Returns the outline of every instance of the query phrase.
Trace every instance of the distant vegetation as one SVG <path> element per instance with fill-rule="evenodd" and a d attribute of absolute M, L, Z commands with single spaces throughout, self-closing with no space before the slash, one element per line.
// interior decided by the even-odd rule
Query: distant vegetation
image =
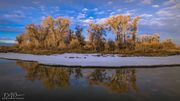
<path fill-rule="evenodd" d="M 89 23 L 89 27 L 87 29 L 88 36 L 83 36 L 82 31 L 83 33 L 83 28 L 80 26 L 76 26 L 74 30 L 70 29 L 70 20 L 66 18 L 60 17 L 53 19 L 53 17 L 49 16 L 44 19 L 40 25 L 30 24 L 26 26 L 26 30 L 21 35 L 17 36 L 16 41 L 19 43 L 16 45 L 12 48 L 18 52 L 38 54 L 45 54 L 62 53 L 67 52 L 90 53 L 106 53 L 132 55 L 171 55 L 180 53 L 180 48 L 173 43 L 171 39 L 166 39 L 160 43 L 160 34 L 151 34 L 137 35 L 137 28 L 140 17 L 136 17 L 132 18 L 130 16 L 120 15 L 115 15 L 117 16 L 112 16 L 108 18 L 102 23 Z M 106 35 L 112 33 L 116 35 L 116 39 L 114 40 L 105 38 Z"/>

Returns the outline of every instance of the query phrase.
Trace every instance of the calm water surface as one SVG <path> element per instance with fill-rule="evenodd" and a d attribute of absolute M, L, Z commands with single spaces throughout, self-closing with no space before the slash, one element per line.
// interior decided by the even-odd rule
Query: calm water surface
<path fill-rule="evenodd" d="M 91 68 L 87 69 L 77 68 L 50 67 L 45 66 L 41 66 L 34 62 L 30 62 L 9 60 L 0 59 L 0 93 L 1 99 L 5 93 L 17 92 L 19 94 L 24 94 L 23 96 L 24 100 L 51 101 L 55 100 L 62 101 L 72 100 L 73 101 L 180 101 L 180 67 L 174 67 L 152 68 L 134 68 L 112 69 L 107 69 L 97 68 L 93 69 Z"/>

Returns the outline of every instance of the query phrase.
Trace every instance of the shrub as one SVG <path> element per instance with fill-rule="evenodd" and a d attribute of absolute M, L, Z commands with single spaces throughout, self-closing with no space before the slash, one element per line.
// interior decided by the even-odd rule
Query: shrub
<path fill-rule="evenodd" d="M 175 48 L 176 46 L 172 41 L 171 39 L 165 39 L 162 43 L 163 48 L 167 49 L 171 48 Z"/>

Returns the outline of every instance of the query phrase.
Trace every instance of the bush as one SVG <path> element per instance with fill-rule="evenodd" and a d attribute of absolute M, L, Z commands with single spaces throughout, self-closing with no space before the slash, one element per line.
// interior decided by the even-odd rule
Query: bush
<path fill-rule="evenodd" d="M 146 42 L 142 42 L 144 43 L 137 43 L 135 47 L 136 50 L 141 50 L 145 52 L 145 51 L 149 51 L 152 50 L 150 51 L 162 49 L 162 45 L 160 43 L 156 42 L 150 42 L 152 43 Z"/>
<path fill-rule="evenodd" d="M 175 48 L 176 46 L 172 41 L 171 39 L 165 39 L 162 43 L 162 47 L 165 49 Z"/>

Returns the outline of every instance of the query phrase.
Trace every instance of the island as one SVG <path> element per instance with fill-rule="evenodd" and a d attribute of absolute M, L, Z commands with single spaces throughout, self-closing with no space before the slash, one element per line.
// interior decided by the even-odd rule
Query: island
<path fill-rule="evenodd" d="M 70 27 L 71 25 L 69 18 L 59 17 L 55 19 L 53 17 L 49 16 L 44 19 L 41 24 L 37 25 L 35 24 L 31 24 L 27 25 L 23 33 L 16 37 L 16 44 L 12 46 L 0 46 L 0 58 L 13 59 L 31 61 L 37 62 L 42 65 L 64 66 L 71 67 L 147 67 L 170 66 L 180 66 L 180 46 L 175 44 L 171 39 L 160 40 L 160 33 L 138 35 L 138 23 L 141 18 L 137 16 L 138 17 L 133 17 L 126 15 L 116 15 L 105 19 L 105 21 L 101 22 L 93 22 L 89 23 L 89 26 L 85 32 L 89 36 L 84 37 L 83 31 L 83 27 L 79 25 L 76 26 L 74 30 Z M 105 38 L 108 33 L 116 36 L 115 40 Z"/>

